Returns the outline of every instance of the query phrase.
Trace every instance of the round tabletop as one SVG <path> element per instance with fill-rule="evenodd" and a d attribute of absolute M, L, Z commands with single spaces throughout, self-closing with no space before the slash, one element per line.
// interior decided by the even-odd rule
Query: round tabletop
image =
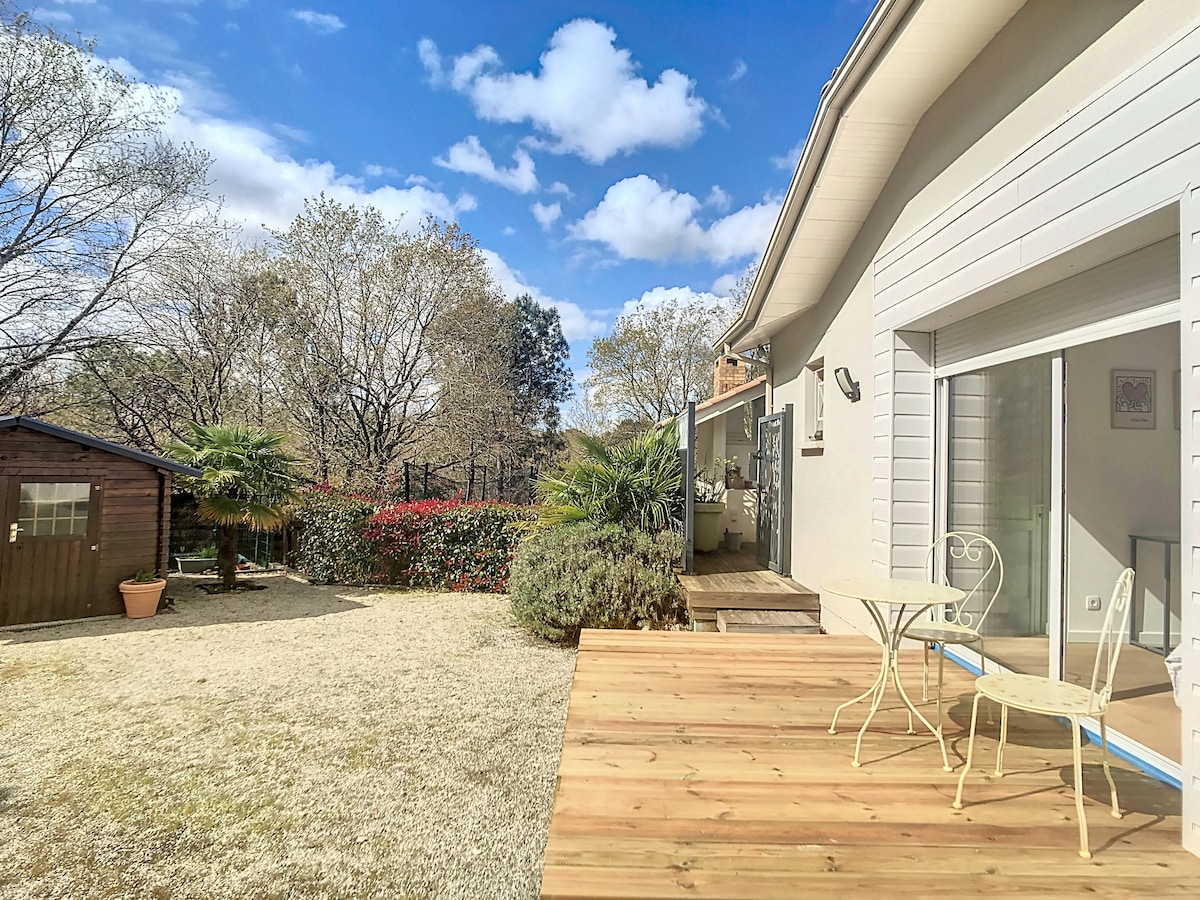
<path fill-rule="evenodd" d="M 956 588 L 919 580 L 874 577 L 839 579 L 826 582 L 821 585 L 828 592 L 879 604 L 894 605 L 926 605 L 958 603 L 966 598 L 966 593 Z"/>

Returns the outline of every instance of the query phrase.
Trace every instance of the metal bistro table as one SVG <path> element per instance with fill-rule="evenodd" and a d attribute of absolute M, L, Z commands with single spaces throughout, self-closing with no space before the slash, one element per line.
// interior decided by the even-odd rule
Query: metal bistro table
<path fill-rule="evenodd" d="M 826 582 L 821 586 L 828 592 L 858 599 L 863 603 L 879 631 L 882 647 L 880 671 L 872 686 L 867 691 L 837 707 L 828 733 L 836 734 L 837 719 L 843 709 L 871 697 L 871 708 L 858 733 L 852 766 L 861 767 L 859 759 L 863 738 L 882 701 L 890 674 L 897 692 L 909 711 L 909 734 L 916 733 L 912 727 L 912 714 L 916 716 L 938 741 L 943 759 L 943 771 L 954 771 L 950 765 L 943 736 L 912 703 L 903 687 L 898 670 L 898 651 L 905 631 L 932 606 L 958 603 L 965 599 L 966 593 L 955 588 L 923 581 L 888 578 L 851 578 Z"/>

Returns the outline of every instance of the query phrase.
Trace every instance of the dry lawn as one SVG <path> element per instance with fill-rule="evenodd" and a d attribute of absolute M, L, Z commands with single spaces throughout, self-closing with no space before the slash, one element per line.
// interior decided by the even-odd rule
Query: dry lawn
<path fill-rule="evenodd" d="M 178 611 L 141 621 L 103 620 L 0 635 L 0 898 L 370 898 L 374 897 L 513 898 L 536 897 L 575 653 L 530 639 L 511 622 L 505 597 L 382 593 L 308 585 L 275 575 L 265 591 L 210 598 L 185 577 L 170 580 Z"/>

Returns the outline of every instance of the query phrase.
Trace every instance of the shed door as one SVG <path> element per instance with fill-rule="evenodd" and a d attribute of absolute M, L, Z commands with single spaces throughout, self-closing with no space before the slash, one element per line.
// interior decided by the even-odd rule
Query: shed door
<path fill-rule="evenodd" d="M 49 477 L 0 477 L 0 608 L 0 624 L 8 625 L 76 618 L 94 614 L 94 586 L 98 540 L 100 484 L 96 479 L 57 480 Z"/>

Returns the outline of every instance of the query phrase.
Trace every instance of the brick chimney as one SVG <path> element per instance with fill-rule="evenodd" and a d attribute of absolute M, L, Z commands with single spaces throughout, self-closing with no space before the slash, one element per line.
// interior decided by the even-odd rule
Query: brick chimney
<path fill-rule="evenodd" d="M 747 380 L 747 368 L 741 361 L 730 357 L 722 357 L 716 363 L 714 375 L 714 383 L 713 396 L 717 397 L 744 384 Z"/>

